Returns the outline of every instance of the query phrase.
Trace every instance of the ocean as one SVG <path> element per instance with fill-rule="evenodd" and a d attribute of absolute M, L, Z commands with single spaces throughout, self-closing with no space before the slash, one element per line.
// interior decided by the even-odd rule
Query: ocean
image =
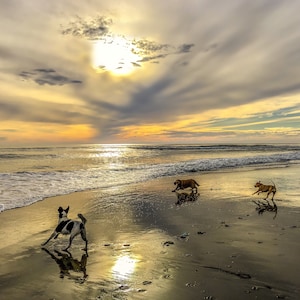
<path fill-rule="evenodd" d="M 281 164 L 288 165 L 300 163 L 300 145 L 293 144 L 285 145 L 158 145 L 104 145 L 95 144 L 74 146 L 48 147 L 0 148 L 0 211 L 26 206 L 49 197 L 67 194 L 74 192 L 100 188 L 104 189 L 118 185 L 127 185 L 167 176 L 183 175 L 194 172 L 210 172 L 241 168 L 266 168 Z"/>

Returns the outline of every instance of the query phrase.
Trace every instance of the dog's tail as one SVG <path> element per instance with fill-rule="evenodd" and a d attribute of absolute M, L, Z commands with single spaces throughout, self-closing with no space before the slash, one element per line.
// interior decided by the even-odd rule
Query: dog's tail
<path fill-rule="evenodd" d="M 81 220 L 83 224 L 86 224 L 87 220 L 82 214 L 78 214 L 78 216 Z"/>
<path fill-rule="evenodd" d="M 276 191 L 276 186 L 274 182 L 272 181 L 274 180 L 271 180 L 274 186 L 274 187 Z"/>
<path fill-rule="evenodd" d="M 195 180 L 194 181 L 197 186 L 200 186 Z"/>

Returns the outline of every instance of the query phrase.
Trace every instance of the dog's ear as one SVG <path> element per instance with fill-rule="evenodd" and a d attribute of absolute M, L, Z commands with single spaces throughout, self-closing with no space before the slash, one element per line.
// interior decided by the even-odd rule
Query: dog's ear
<path fill-rule="evenodd" d="M 59 206 L 58 211 L 60 214 L 63 210 L 63 208 L 61 207 L 60 208 Z"/>
<path fill-rule="evenodd" d="M 68 213 L 70 207 L 68 206 L 65 210 L 66 213 Z"/>

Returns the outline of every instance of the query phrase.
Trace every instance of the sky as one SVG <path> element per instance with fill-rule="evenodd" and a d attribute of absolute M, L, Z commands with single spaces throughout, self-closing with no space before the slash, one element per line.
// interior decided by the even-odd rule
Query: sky
<path fill-rule="evenodd" d="M 0 0 L 0 145 L 11 146 L 40 144 L 117 143 L 185 143 L 194 144 L 217 143 L 294 143 L 300 141 L 300 1 L 296 0 L 184 0 L 134 0 L 120 1 L 88 0 L 84 1 L 64 0 Z"/>

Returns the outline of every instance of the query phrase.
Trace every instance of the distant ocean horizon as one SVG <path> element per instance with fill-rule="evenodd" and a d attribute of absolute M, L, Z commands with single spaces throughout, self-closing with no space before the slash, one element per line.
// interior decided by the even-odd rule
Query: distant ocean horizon
<path fill-rule="evenodd" d="M 253 144 L 249 145 L 237 144 L 203 145 L 179 144 L 154 145 L 150 144 L 145 145 L 127 144 L 120 145 L 94 144 L 88 145 L 29 147 L 0 147 L 0 211 L 26 206 L 49 197 L 68 194 L 74 192 L 100 188 L 105 189 L 119 184 L 127 185 L 162 177 L 181 175 L 194 172 L 211 172 L 229 169 L 239 169 L 247 167 L 254 168 L 261 167 L 265 168 L 280 164 L 285 165 L 300 164 L 300 144 Z"/>

